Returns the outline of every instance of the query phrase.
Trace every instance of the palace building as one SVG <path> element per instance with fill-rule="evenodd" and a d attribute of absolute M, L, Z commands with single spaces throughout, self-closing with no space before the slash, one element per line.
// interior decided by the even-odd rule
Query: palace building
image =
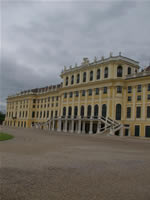
<path fill-rule="evenodd" d="M 135 136 L 150 137 L 150 67 L 141 70 L 138 62 L 129 58 L 122 56 L 120 52 L 118 56 L 113 56 L 111 52 L 108 58 L 103 57 L 99 60 L 95 57 L 94 61 L 90 62 L 88 58 L 84 58 L 80 66 L 75 65 L 74 67 L 64 68 L 60 75 L 62 79 L 62 83 L 58 85 L 54 85 L 25 91 L 12 96 L 8 96 L 7 101 L 7 112 L 4 124 L 5 126 L 31 128 L 37 128 L 46 129 L 53 131 L 75 133 L 98 134 L 105 134 L 125 136 Z"/>

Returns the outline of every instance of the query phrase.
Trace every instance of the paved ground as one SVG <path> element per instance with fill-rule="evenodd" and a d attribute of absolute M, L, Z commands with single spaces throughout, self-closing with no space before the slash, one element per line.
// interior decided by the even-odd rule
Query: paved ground
<path fill-rule="evenodd" d="M 17 128 L 19 129 L 6 129 L 7 132 L 12 134 L 16 137 L 12 140 L 0 142 L 0 196 L 1 200 L 150 200 L 150 140 L 130 138 L 92 136 L 86 135 L 78 135 L 50 134 L 46 131 Z"/>

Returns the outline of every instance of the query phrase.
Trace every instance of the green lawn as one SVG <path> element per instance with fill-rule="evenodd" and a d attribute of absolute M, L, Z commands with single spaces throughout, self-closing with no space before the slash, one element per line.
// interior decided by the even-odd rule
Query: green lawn
<path fill-rule="evenodd" d="M 6 133 L 4 133 L 0 132 L 0 141 L 8 140 L 13 138 L 13 136 Z"/>

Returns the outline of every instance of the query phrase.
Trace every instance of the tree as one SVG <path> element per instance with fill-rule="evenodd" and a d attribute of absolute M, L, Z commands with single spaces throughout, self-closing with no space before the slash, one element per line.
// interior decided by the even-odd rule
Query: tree
<path fill-rule="evenodd" d="M 2 124 L 5 119 L 5 114 L 1 112 L 0 113 L 0 124 Z"/>

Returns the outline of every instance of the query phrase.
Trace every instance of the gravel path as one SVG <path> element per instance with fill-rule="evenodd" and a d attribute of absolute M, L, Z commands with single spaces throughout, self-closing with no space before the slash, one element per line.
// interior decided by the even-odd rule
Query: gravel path
<path fill-rule="evenodd" d="M 0 200 L 150 200 L 150 140 L 124 137 L 91 136 L 87 135 L 63 134 L 51 134 L 47 131 L 31 129 L 27 129 L 3 128 L 4 131 L 14 135 L 14 139 L 2 142 L 0 142 Z"/>

